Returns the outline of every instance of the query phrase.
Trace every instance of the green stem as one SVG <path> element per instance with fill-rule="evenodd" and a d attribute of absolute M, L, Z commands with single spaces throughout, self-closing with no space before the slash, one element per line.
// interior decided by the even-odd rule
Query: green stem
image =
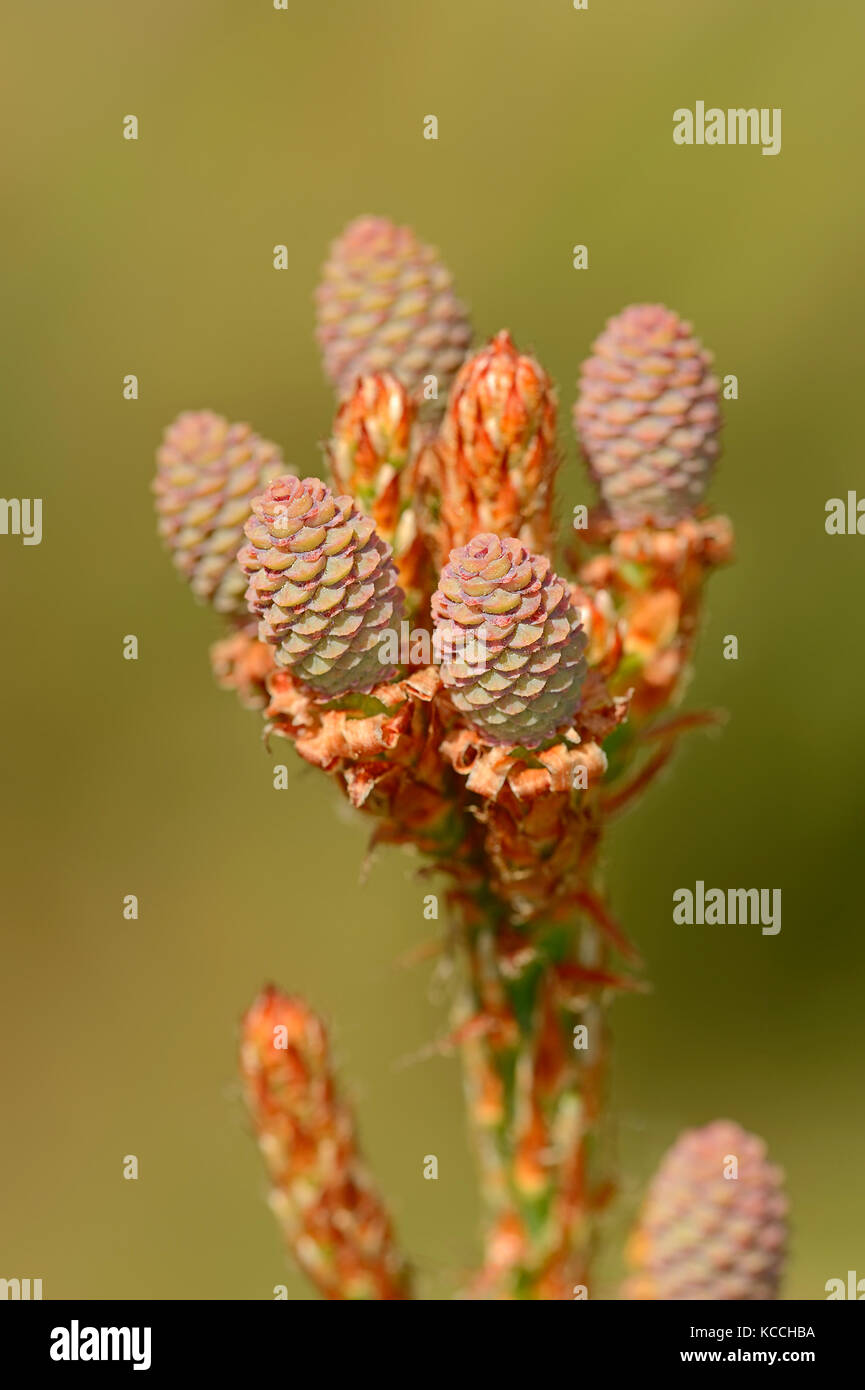
<path fill-rule="evenodd" d="M 576 1284 L 588 1287 L 601 1182 L 596 1165 L 600 1154 L 607 1044 L 605 1010 L 592 999 L 576 1007 L 562 991 L 557 968 L 563 952 L 550 952 L 550 940 L 561 942 L 561 931 L 525 930 L 525 952 L 504 949 L 501 925 L 485 923 L 461 930 L 468 986 L 458 1009 L 469 1113 L 479 1163 L 486 1228 L 485 1265 L 471 1293 L 482 1298 L 573 1299 Z M 591 967 L 603 962 L 604 950 L 593 925 L 581 919 L 577 933 L 569 932 L 571 958 Z M 587 1026 L 588 1047 L 574 1047 L 577 1024 Z"/>

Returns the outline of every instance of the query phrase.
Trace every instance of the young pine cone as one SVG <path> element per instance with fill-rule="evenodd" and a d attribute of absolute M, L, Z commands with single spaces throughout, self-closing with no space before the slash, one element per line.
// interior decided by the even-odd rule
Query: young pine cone
<path fill-rule="evenodd" d="M 712 359 L 694 336 L 690 325 L 662 305 L 634 305 L 609 320 L 583 367 L 574 421 L 585 456 L 605 502 L 618 526 L 627 527 L 648 522 L 664 527 L 693 512 L 706 493 L 720 446 L 719 386 L 710 369 Z"/>
<path fill-rule="evenodd" d="M 197 598 L 210 602 L 218 612 L 245 616 L 244 590 L 247 584 L 235 561 L 253 498 L 284 466 L 278 447 L 254 433 L 249 424 L 231 423 L 210 411 L 184 412 L 165 431 L 163 441 L 157 453 L 157 472 L 153 484 L 160 535 L 167 544 L 177 569 L 185 576 Z"/>
<path fill-rule="evenodd" d="M 436 377 L 437 395 L 442 410 L 453 375 L 464 357 L 473 334 L 466 310 L 453 293 L 451 275 L 440 261 L 436 250 L 419 242 L 413 231 L 381 217 L 365 216 L 352 221 L 333 244 L 317 294 L 317 339 L 323 351 L 325 371 L 341 396 L 348 393 L 359 375 L 389 371 L 413 393 L 423 386 L 425 376 Z"/>
<path fill-rule="evenodd" d="M 260 617 L 259 638 L 274 645 L 276 662 L 322 697 L 333 698 L 348 692 L 366 692 L 393 677 L 396 669 L 379 660 L 378 648 L 384 631 L 399 628 L 404 602 L 389 548 L 377 535 L 372 521 L 358 512 L 351 497 L 335 497 L 321 480 L 284 475 L 272 482 L 263 495 L 255 498 L 245 530 L 249 542 L 238 554 L 238 563 L 249 581 L 246 596 L 250 610 Z"/>
<path fill-rule="evenodd" d="M 623 1290 L 625 1297 L 634 1300 L 676 1301 L 691 1300 L 776 1300 L 785 1259 L 787 1206 L 781 1170 L 767 1161 L 765 1143 L 730 1121 L 717 1121 L 700 1129 L 685 1131 L 667 1153 L 649 1188 L 643 1211 L 629 1243 L 629 1263 L 633 1271 Z M 737 1159 L 738 1176 L 729 1176 L 734 1170 L 730 1157 Z"/>
<path fill-rule="evenodd" d="M 579 702 L 581 685 L 586 673 L 586 635 L 570 601 L 568 586 L 554 573 L 547 558 L 532 554 L 517 540 L 483 533 L 452 552 L 431 603 L 436 635 L 442 654 L 441 676 L 466 724 L 491 743 L 535 747 L 571 724 Z"/>
<path fill-rule="evenodd" d="M 463 364 L 452 389 L 439 446 L 441 465 L 441 515 L 448 532 L 448 547 L 465 544 L 474 534 L 491 532 L 501 536 L 517 536 L 534 550 L 545 551 L 551 542 L 553 480 L 557 466 L 556 443 L 556 394 L 551 380 L 533 357 L 521 355 L 505 330 Z"/>

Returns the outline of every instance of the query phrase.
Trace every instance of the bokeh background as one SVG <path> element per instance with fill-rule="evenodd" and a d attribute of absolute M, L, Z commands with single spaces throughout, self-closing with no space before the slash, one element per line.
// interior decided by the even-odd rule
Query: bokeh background
<path fill-rule="evenodd" d="M 266 979 L 304 993 L 331 1022 L 344 1079 L 360 1110 L 366 1146 L 430 1298 L 446 1297 L 477 1255 L 476 1206 L 456 1062 L 422 1055 L 446 1021 L 428 966 L 404 969 L 397 960 L 430 936 L 409 857 L 383 853 L 359 887 L 368 827 L 345 817 L 328 783 L 292 760 L 289 791 L 275 792 L 258 719 L 212 685 L 206 653 L 217 624 L 189 598 L 156 542 L 148 486 L 160 430 L 181 408 L 209 406 L 278 440 L 298 472 L 318 471 L 332 406 L 313 341 L 312 291 L 329 241 L 352 215 L 375 211 L 412 224 L 442 250 L 484 336 L 505 325 L 561 382 L 564 510 L 591 496 L 567 425 L 578 365 L 607 316 L 633 300 L 663 300 L 690 318 L 741 390 L 726 412 L 725 457 L 712 495 L 738 527 L 739 563 L 715 578 L 689 704 L 730 711 L 721 737 L 693 736 L 667 778 L 610 839 L 608 870 L 616 909 L 645 951 L 654 993 L 616 1003 L 615 1097 L 623 1184 L 599 1291 L 615 1288 L 622 1231 L 659 1156 L 683 1126 L 727 1114 L 763 1134 L 787 1171 L 796 1227 L 786 1295 L 820 1299 L 826 1279 L 865 1269 L 862 850 L 865 679 L 861 603 L 865 539 L 824 534 L 825 500 L 865 485 L 861 455 L 862 321 L 861 58 L 865 11 L 857 4 L 777 0 L 594 0 L 580 13 L 566 0 L 331 0 L 274 11 L 269 0 L 91 0 L 83 5 L 16 6 L 4 16 L 2 305 L 3 495 L 44 498 L 43 545 L 1 536 L 3 705 L 0 1275 L 43 1278 L 44 1297 L 271 1298 L 274 1284 L 311 1296 L 283 1258 L 235 1080 L 236 1020 Z M 783 153 L 673 146 L 672 111 L 695 103 L 783 108 Z M 671 892 L 700 878 L 710 885 L 782 888 L 783 929 L 672 927 Z M 423 1154 L 439 1155 L 440 1181 L 422 1180 Z M 124 374 L 139 374 L 140 400 L 122 400 Z M 739 636 L 739 662 L 721 659 L 724 634 Z M 589 245 L 589 270 L 572 269 L 571 246 Z M 140 1180 L 122 1180 L 123 1155 L 139 1156 Z M 120 138 L 127 113 L 140 118 L 138 143 Z M 126 633 L 139 636 L 140 660 L 121 659 Z M 291 268 L 272 269 L 272 246 L 285 242 Z M 140 896 L 140 920 L 122 918 L 126 893 Z M 427 113 L 439 116 L 439 141 L 421 139 Z"/>

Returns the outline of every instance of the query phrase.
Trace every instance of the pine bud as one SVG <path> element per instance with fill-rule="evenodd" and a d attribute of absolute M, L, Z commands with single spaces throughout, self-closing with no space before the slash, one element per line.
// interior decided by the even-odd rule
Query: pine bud
<path fill-rule="evenodd" d="M 218 685 L 223 689 L 236 692 L 242 704 L 251 709 L 266 707 L 268 700 L 267 680 L 274 668 L 274 652 L 272 647 L 259 639 L 255 622 L 249 619 L 245 625 L 240 626 L 212 645 L 210 653 L 212 670 Z"/>
<path fill-rule="evenodd" d="M 324 1024 L 303 1001 L 269 987 L 259 996 L 243 1020 L 240 1061 L 247 1103 L 273 1186 L 270 1203 L 285 1239 L 303 1269 L 326 1297 L 336 1300 L 358 1299 L 401 1300 L 409 1297 L 409 1271 L 395 1245 L 389 1218 L 361 1159 L 352 1115 L 336 1093 Z"/>
<path fill-rule="evenodd" d="M 333 698 L 351 691 L 362 693 L 392 678 L 396 669 L 380 661 L 378 648 L 385 630 L 398 629 L 404 601 L 389 548 L 377 535 L 372 520 L 360 514 L 349 496 L 335 497 L 320 479 L 282 475 L 252 502 L 252 514 L 244 529 L 249 542 L 240 552 L 237 560 L 249 580 L 246 596 L 250 610 L 260 617 L 259 637 L 275 646 L 276 664 L 289 668 L 292 675 L 325 698 Z"/>
<path fill-rule="evenodd" d="M 354 497 L 363 511 L 372 518 L 382 539 L 392 544 L 406 499 L 403 482 L 410 455 L 411 432 L 416 410 L 404 386 L 390 373 L 361 377 L 337 412 L 329 452 L 334 483 L 338 492 Z"/>
<path fill-rule="evenodd" d="M 549 550 L 552 527 L 553 482 L 557 466 L 556 441 L 557 402 L 553 382 L 534 358 L 520 353 L 505 330 L 463 364 L 452 389 L 439 446 L 442 477 L 441 516 L 449 534 L 450 546 L 463 545 L 474 535 L 481 533 L 520 537 L 532 550 Z"/>
<path fill-rule="evenodd" d="M 380 538 L 391 545 L 401 587 L 417 604 L 419 591 L 427 585 L 428 560 L 418 533 L 412 498 L 414 480 L 413 454 L 416 407 L 404 386 L 391 373 L 362 377 L 338 410 L 329 447 L 331 470 L 337 491 L 354 496 L 362 511 L 372 518 Z"/>

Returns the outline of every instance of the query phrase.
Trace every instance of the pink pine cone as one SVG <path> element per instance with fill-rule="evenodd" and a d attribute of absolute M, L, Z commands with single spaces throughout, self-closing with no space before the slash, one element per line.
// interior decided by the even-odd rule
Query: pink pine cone
<path fill-rule="evenodd" d="M 332 246 L 317 293 L 317 338 L 323 353 L 326 373 L 341 396 L 348 394 L 358 376 L 390 371 L 411 392 L 417 392 L 428 375 L 437 377 L 437 411 L 443 410 L 452 378 L 464 358 L 473 334 L 466 309 L 454 294 L 451 277 L 435 249 L 420 242 L 413 231 L 383 217 L 363 216 L 351 222 Z"/>
<path fill-rule="evenodd" d="M 199 599 L 210 602 L 219 612 L 245 616 L 244 577 L 236 563 L 237 550 L 243 540 L 243 526 L 250 514 L 251 500 L 284 466 L 278 446 L 258 436 L 247 423 L 232 423 L 210 411 L 192 411 L 181 414 L 166 430 L 157 455 L 157 471 L 153 484 L 160 535 L 169 547 L 175 564 Z"/>
<path fill-rule="evenodd" d="M 785 1257 L 787 1236 L 787 1206 L 781 1170 L 767 1161 L 765 1143 L 733 1122 L 720 1120 L 699 1129 L 685 1131 L 665 1156 L 650 1185 L 644 1207 L 629 1244 L 629 1263 L 633 1271 L 623 1291 L 625 1298 L 639 1300 L 776 1300 Z M 728 1157 L 738 1160 L 738 1177 L 724 1176 L 732 1170 Z"/>
<path fill-rule="evenodd" d="M 271 482 L 264 494 L 254 499 L 245 531 L 249 543 L 239 552 L 238 561 L 249 581 L 246 596 L 250 610 L 260 617 L 259 638 L 274 645 L 276 662 L 321 696 L 332 698 L 350 692 L 366 692 L 393 677 L 395 668 L 380 661 L 378 650 L 384 631 L 399 628 L 404 601 L 389 548 L 378 536 L 371 520 L 358 511 L 351 497 L 334 495 L 320 479 L 285 475 Z"/>
<path fill-rule="evenodd" d="M 705 496 L 720 449 L 719 383 L 711 371 L 711 355 L 702 348 L 690 325 L 662 305 L 633 305 L 611 319 L 593 346 L 592 356 L 583 364 L 574 422 L 589 468 L 615 521 L 622 526 L 638 525 L 647 521 L 664 527 L 693 512 Z"/>

